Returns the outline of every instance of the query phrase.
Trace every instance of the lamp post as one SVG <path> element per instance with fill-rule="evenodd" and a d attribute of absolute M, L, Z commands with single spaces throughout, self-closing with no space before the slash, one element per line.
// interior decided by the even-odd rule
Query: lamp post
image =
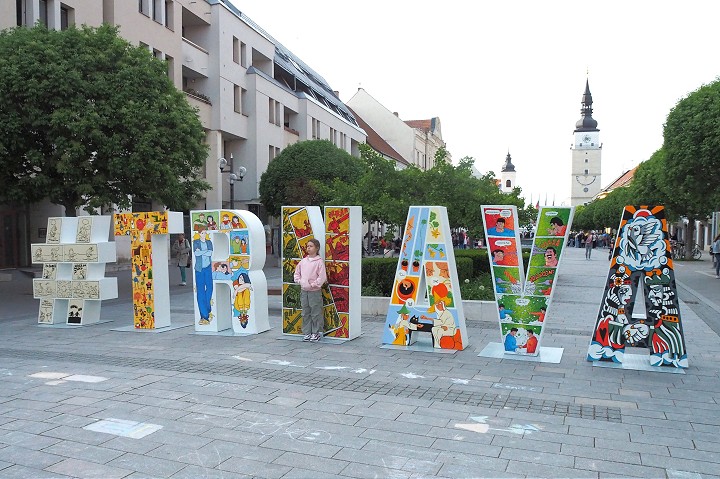
<path fill-rule="evenodd" d="M 230 209 L 234 209 L 234 184 L 238 181 L 242 181 L 246 173 L 247 169 L 242 166 L 238 167 L 235 172 L 232 171 L 233 163 L 233 154 L 231 153 L 229 162 L 224 158 L 220 158 L 218 161 L 218 167 L 222 175 L 223 174 L 228 174 L 227 180 L 230 185 Z M 229 165 L 229 170 L 225 170 Z"/>

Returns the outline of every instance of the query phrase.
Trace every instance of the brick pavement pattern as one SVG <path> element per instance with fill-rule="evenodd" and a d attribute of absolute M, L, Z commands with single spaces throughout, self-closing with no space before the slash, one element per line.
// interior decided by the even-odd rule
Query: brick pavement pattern
<path fill-rule="evenodd" d="M 75 329 L 37 327 L 35 314 L 4 312 L 0 326 L 0 478 L 218 478 L 255 477 L 270 478 L 381 477 L 404 478 L 539 477 L 558 478 L 651 477 L 677 479 L 720 478 L 719 337 L 681 301 L 690 361 L 686 374 L 667 374 L 595 367 L 584 359 L 607 275 L 606 254 L 586 262 L 583 250 L 569 248 L 563 259 L 542 345 L 565 348 L 560 365 L 477 357 L 486 344 L 500 340 L 496 317 L 468 318 L 469 348 L 452 355 L 379 349 L 383 318 L 363 317 L 363 336 L 346 343 L 279 340 L 282 331 L 279 306 L 271 303 L 271 331 L 252 337 L 204 336 L 185 328 L 159 333 L 115 332 L 110 329 L 132 324 L 131 301 L 121 299 L 103 307 L 102 318 L 113 322 Z M 163 426 L 139 439 L 86 429 L 91 425 L 110 418 Z M 192 291 L 175 288 L 171 297 L 173 322 L 192 321 Z M 33 300 L 29 291 L 0 282 L 0 301 L 12 305 Z"/>

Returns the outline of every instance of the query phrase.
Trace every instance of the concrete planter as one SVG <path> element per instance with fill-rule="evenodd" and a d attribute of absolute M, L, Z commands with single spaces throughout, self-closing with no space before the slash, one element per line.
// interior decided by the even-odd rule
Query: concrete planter
<path fill-rule="evenodd" d="M 490 301 L 485 301 L 466 300 L 462 303 L 466 320 L 477 320 L 492 321 L 498 319 L 496 302 Z M 361 301 L 362 309 L 362 315 L 386 316 L 390 301 L 390 297 L 363 296 Z"/>

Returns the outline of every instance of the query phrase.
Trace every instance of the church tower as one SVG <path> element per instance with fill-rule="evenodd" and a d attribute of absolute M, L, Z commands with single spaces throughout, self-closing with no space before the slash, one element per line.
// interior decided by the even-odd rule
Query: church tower
<path fill-rule="evenodd" d="M 502 167 L 501 172 L 501 188 L 500 188 L 503 193 L 511 193 L 516 186 L 516 175 L 515 166 L 512 164 L 510 152 L 508 151 L 505 162 Z"/>
<path fill-rule="evenodd" d="M 592 98 L 589 87 L 589 83 L 586 79 L 585 91 L 582 97 L 581 119 L 577 121 L 574 133 L 574 143 L 572 147 L 571 184 L 571 206 L 582 205 L 592 200 L 601 190 L 601 159 L 602 145 L 599 138 L 599 130 L 597 126 L 597 121 L 592 118 Z"/>

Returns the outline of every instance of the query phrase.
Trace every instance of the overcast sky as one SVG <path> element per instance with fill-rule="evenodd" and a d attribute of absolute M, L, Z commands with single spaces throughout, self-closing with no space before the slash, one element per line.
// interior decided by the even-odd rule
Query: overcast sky
<path fill-rule="evenodd" d="M 670 109 L 690 92 L 714 80 L 720 73 L 717 30 L 720 1 L 608 0 L 594 2 L 521 0 L 489 1 L 366 0 L 362 2 L 275 0 L 271 2 L 232 0 L 235 5 L 327 80 L 343 101 L 348 101 L 359 86 L 404 120 L 440 117 L 443 138 L 455 160 L 470 155 L 481 172 L 492 170 L 499 176 L 508 148 L 517 170 L 517 182 L 527 199 L 560 203 L 569 200 L 571 178 L 570 165 L 574 125 L 580 117 L 581 97 L 588 77 L 602 146 L 602 187 L 647 158 L 662 145 L 662 126 Z"/>

